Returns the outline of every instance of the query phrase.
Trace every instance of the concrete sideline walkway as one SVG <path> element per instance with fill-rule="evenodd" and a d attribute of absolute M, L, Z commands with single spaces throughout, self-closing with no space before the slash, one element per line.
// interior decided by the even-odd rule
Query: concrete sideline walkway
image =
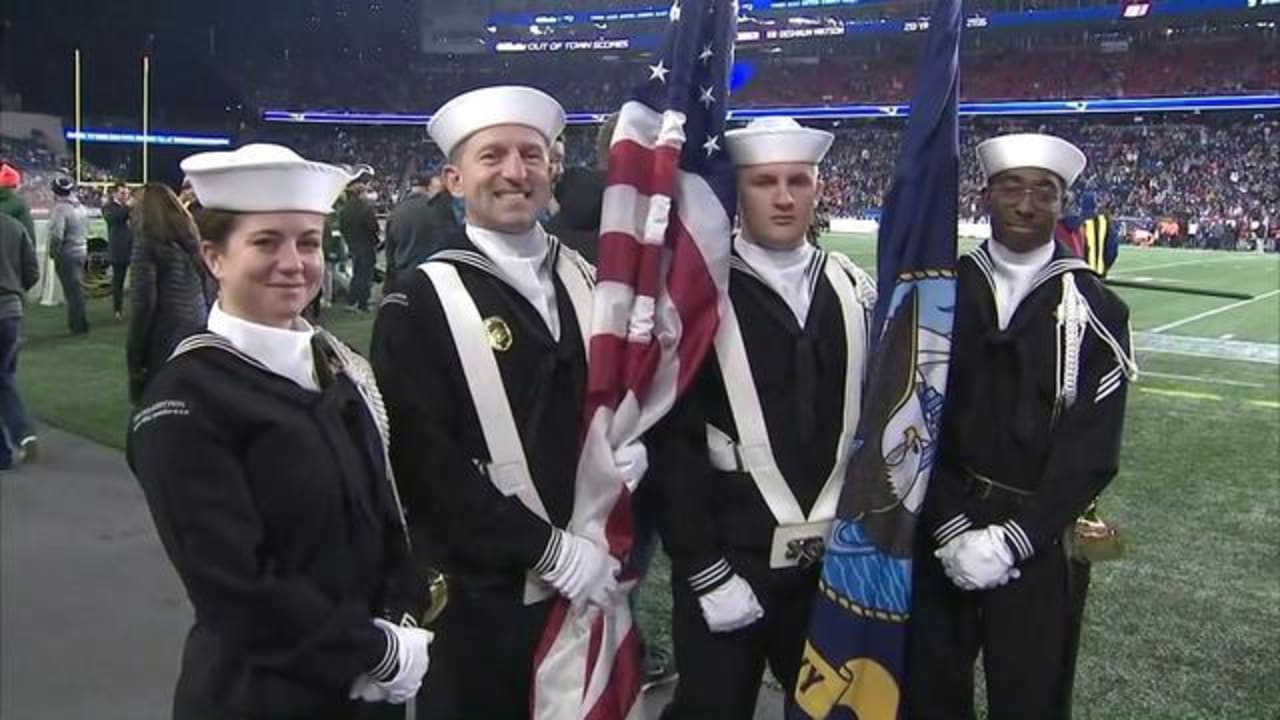
<path fill-rule="evenodd" d="M 4 720 L 161 720 L 169 718 L 183 641 L 192 617 L 185 593 L 161 547 L 142 494 L 121 453 L 47 426 L 39 427 L 40 456 L 35 464 L 0 473 L 0 717 Z M 763 687 L 755 718 L 782 718 L 781 694 Z M 669 685 L 646 695 L 648 717 L 656 719 L 674 687 Z"/>
<path fill-rule="evenodd" d="M 27 720 L 83 718 L 146 720 L 168 718 L 183 640 L 192 616 L 183 590 L 160 545 L 141 492 L 121 453 L 43 425 L 40 429 L 40 457 L 35 464 L 0 473 L 0 717 Z"/>

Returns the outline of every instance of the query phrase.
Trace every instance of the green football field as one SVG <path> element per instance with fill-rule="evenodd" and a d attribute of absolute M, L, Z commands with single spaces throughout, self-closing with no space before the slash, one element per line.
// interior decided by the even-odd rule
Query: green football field
<path fill-rule="evenodd" d="M 1121 474 L 1103 496 L 1103 514 L 1123 527 L 1131 543 L 1125 559 L 1095 567 L 1076 690 L 1076 717 L 1101 720 L 1164 718 L 1280 718 L 1280 480 L 1280 256 L 1125 247 L 1113 272 L 1116 277 L 1182 287 L 1227 290 L 1255 295 L 1251 302 L 1124 289 L 1119 292 L 1129 304 L 1143 378 L 1130 393 Z M 31 306 L 19 381 L 29 405 L 41 420 L 118 448 L 123 446 L 127 410 L 124 351 L 125 323 L 112 321 L 106 300 L 91 303 L 92 333 L 85 337 L 68 336 L 63 309 Z M 641 622 L 657 642 L 667 641 L 665 563 L 659 563 L 641 601 Z M 372 319 L 334 311 L 323 323 L 360 348 L 367 348 Z M 875 267 L 872 238 L 832 235 L 824 243 L 847 252 L 869 271 Z"/>

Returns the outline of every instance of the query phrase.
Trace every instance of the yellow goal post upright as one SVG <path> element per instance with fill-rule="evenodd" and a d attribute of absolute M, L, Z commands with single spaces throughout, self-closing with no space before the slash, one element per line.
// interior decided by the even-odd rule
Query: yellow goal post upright
<path fill-rule="evenodd" d="M 83 175 L 83 83 L 81 50 L 77 47 L 74 51 L 74 126 L 75 130 L 74 151 L 74 174 L 77 185 L 105 189 L 112 185 L 115 181 L 85 181 Z M 142 58 L 141 145 L 141 182 L 125 181 L 128 187 L 140 187 L 149 182 L 149 164 L 151 59 L 149 55 L 144 54 Z"/>

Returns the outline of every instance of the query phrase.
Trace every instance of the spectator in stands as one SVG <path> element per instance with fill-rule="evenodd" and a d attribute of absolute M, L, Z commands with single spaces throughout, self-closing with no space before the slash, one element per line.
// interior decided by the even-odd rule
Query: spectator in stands
<path fill-rule="evenodd" d="M 192 216 L 168 186 L 160 183 L 149 183 L 142 191 L 131 212 L 131 224 L 135 240 L 131 259 L 132 287 L 126 354 L 129 377 L 130 402 L 137 403 L 149 382 L 183 339 L 204 329 L 208 311 L 216 294 L 200 255 L 199 236 Z"/>
<path fill-rule="evenodd" d="M 339 212 L 339 227 L 352 261 L 352 277 L 348 295 L 347 309 L 355 312 L 364 313 L 368 310 L 377 252 L 380 241 L 379 228 L 367 185 L 370 175 L 366 173 L 358 176 L 347 188 L 345 200 Z"/>
<path fill-rule="evenodd" d="M 132 203 L 131 192 L 124 183 L 116 182 L 111 186 L 107 201 L 102 205 L 101 212 L 108 229 L 108 252 L 111 269 L 112 295 L 113 314 L 116 320 L 122 319 L 124 284 L 128 270 L 132 252 L 133 238 L 129 223 L 130 207 Z"/>
<path fill-rule="evenodd" d="M 0 163 L 0 213 L 14 218 L 23 225 L 33 246 L 36 241 L 36 235 L 29 205 L 17 192 L 22 183 L 21 173 L 14 167 L 6 163 Z"/>
<path fill-rule="evenodd" d="M 34 427 L 19 393 L 16 376 L 26 294 L 39 280 L 39 268 L 34 249 L 34 243 L 22 223 L 0 212 L 0 426 L 0 471 L 13 467 L 13 448 L 17 449 L 21 462 L 30 462 L 35 459 L 37 444 Z"/>
<path fill-rule="evenodd" d="M 386 233 L 387 282 L 391 282 L 395 274 L 414 268 L 426 260 L 428 256 L 443 245 L 444 240 L 457 230 L 458 226 L 453 213 L 451 196 L 443 191 L 443 182 L 439 174 L 420 175 L 415 179 L 408 195 L 394 207 L 387 222 Z"/>
<path fill-rule="evenodd" d="M 62 285 L 67 307 L 68 327 L 72 334 L 88 334 L 90 327 L 87 317 L 85 295 L 83 283 L 87 254 L 88 214 L 76 194 L 76 182 L 68 176 L 60 175 L 53 181 L 52 190 L 56 199 L 50 215 L 49 228 L 49 252 L 55 262 L 57 274 Z"/>

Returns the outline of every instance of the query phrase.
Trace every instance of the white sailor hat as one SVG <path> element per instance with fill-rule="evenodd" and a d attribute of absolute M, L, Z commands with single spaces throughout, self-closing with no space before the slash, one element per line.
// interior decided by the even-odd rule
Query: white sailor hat
<path fill-rule="evenodd" d="M 987 140 L 977 145 L 977 155 L 982 171 L 988 180 L 1000 173 L 1010 169 L 1031 167 L 1044 169 L 1057 174 L 1069 188 L 1082 172 L 1086 164 L 1086 157 L 1080 149 L 1071 143 L 1053 135 L 1030 133 L 1004 135 Z"/>
<path fill-rule="evenodd" d="M 428 133 L 447 158 L 459 143 L 477 131 L 491 127 L 510 124 L 526 126 L 538 131 L 550 143 L 562 132 L 566 120 L 564 108 L 554 98 L 542 91 L 527 86 L 493 86 L 470 91 L 454 97 L 443 105 L 431 118 L 427 127 Z"/>
<path fill-rule="evenodd" d="M 753 120 L 746 127 L 727 131 L 725 135 L 728 151 L 736 167 L 776 163 L 796 163 L 819 164 L 833 143 L 833 134 L 826 131 L 804 127 L 790 117 L 766 117 Z"/>
<path fill-rule="evenodd" d="M 306 160 L 287 147 L 273 144 L 250 144 L 230 152 L 202 152 L 181 160 L 180 167 L 190 181 L 196 197 L 202 207 L 235 212 L 279 212 L 290 211 L 326 214 L 330 212 L 335 201 L 353 177 L 350 173 L 336 166 Z"/>

